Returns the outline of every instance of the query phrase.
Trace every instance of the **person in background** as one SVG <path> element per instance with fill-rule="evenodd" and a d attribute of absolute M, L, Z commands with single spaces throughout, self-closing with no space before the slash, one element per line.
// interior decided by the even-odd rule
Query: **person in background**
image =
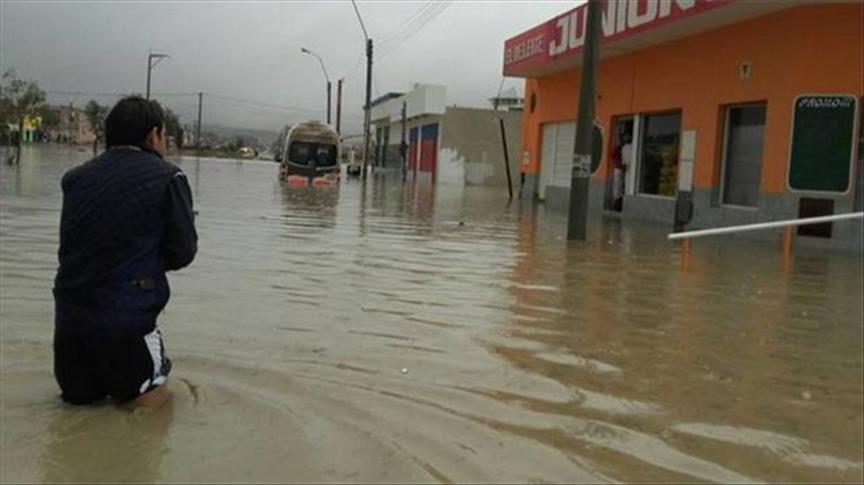
<path fill-rule="evenodd" d="M 621 142 L 616 148 L 613 154 L 612 160 L 613 170 L 613 206 L 616 211 L 621 211 L 623 207 L 623 198 L 625 194 L 626 182 L 626 174 L 631 164 L 632 156 L 632 147 L 630 133 L 625 133 L 621 135 Z"/>
<path fill-rule="evenodd" d="M 172 364 L 166 355 L 157 317 L 168 301 L 170 291 L 165 272 L 182 268 L 192 263 L 198 248 L 191 192 L 185 175 L 179 168 L 163 159 L 166 148 L 164 113 L 157 102 L 134 96 L 122 99 L 112 108 L 105 121 L 106 152 L 68 171 L 62 179 L 63 202 L 60 224 L 59 266 L 55 280 L 54 372 L 65 402 L 73 404 L 90 404 L 108 397 L 131 406 L 159 407 L 170 399 L 170 394 L 165 385 Z"/>

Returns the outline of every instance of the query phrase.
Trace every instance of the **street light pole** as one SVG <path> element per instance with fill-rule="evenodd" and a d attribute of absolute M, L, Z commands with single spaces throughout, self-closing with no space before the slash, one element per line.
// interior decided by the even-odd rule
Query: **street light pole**
<path fill-rule="evenodd" d="M 321 66 L 323 72 L 325 76 L 326 84 L 326 92 L 327 106 L 326 118 L 328 126 L 331 122 L 331 87 L 332 85 L 329 76 L 322 58 L 316 53 L 304 47 L 301 47 L 301 53 L 308 54 L 314 56 L 319 62 Z"/>
<path fill-rule="evenodd" d="M 152 68 L 156 66 L 162 59 L 170 57 L 166 54 L 153 53 L 151 51 L 148 56 L 147 82 L 146 89 L 146 99 L 150 100 L 151 82 L 151 72 Z M 153 63 L 153 59 L 156 59 L 156 63 Z"/>

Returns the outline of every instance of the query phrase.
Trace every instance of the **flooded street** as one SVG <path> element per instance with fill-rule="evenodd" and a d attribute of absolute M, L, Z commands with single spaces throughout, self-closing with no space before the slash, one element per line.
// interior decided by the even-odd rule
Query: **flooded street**
<path fill-rule="evenodd" d="M 199 254 L 190 268 L 169 275 L 173 296 L 161 318 L 168 354 L 175 364 L 170 383 L 176 398 L 170 409 L 155 414 L 129 413 L 112 405 L 77 409 L 62 404 L 52 371 L 53 279 L 56 270 L 62 172 L 87 159 L 88 151 L 55 146 L 26 148 L 21 165 L 0 168 L 0 482 L 582 482 L 861 482 L 864 478 L 862 255 L 798 248 L 790 265 L 783 266 L 777 244 L 722 237 L 694 241 L 689 267 L 682 268 L 678 246 L 665 240 L 667 228 L 609 219 L 596 228 L 594 242 L 567 246 L 565 217 L 526 202 L 507 204 L 506 187 L 455 189 L 401 183 L 397 178 L 371 177 L 365 189 L 358 180 L 344 180 L 339 190 L 286 187 L 278 183 L 276 163 L 186 158 L 176 161 L 188 176 L 198 212 Z"/>

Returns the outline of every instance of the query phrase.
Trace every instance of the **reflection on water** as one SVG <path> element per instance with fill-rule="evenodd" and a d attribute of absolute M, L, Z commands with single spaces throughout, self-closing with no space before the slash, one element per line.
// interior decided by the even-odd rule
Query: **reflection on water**
<path fill-rule="evenodd" d="M 62 409 L 53 414 L 47 426 L 46 445 L 42 454 L 43 481 L 47 483 L 96 483 L 109 477 L 120 482 L 156 482 L 162 480 L 160 469 L 162 457 L 167 451 L 165 441 L 173 420 L 174 406 L 173 402 L 157 413 L 139 412 L 132 413 L 112 408 Z"/>
<path fill-rule="evenodd" d="M 592 243 L 569 245 L 562 239 L 565 217 L 531 204 L 507 203 L 504 187 L 454 190 L 374 175 L 366 185 L 348 178 L 339 189 L 297 188 L 277 183 L 275 163 L 185 159 L 178 161 L 189 177 L 199 213 L 200 253 L 192 268 L 171 276 L 173 297 L 161 320 L 176 368 L 172 385 L 177 398 L 170 412 L 136 416 L 110 406 L 80 409 L 60 405 L 51 373 L 51 282 L 56 264 L 59 178 L 67 168 L 86 159 L 86 152 L 54 147 L 28 147 L 21 166 L 0 168 L 0 479 L 4 481 L 336 481 L 363 482 L 424 481 L 761 481 L 862 482 L 862 368 L 862 255 L 797 250 L 786 272 L 777 245 L 722 238 L 694 242 L 687 267 L 682 267 L 679 247 L 665 241 L 663 228 L 616 220 L 598 223 Z"/>

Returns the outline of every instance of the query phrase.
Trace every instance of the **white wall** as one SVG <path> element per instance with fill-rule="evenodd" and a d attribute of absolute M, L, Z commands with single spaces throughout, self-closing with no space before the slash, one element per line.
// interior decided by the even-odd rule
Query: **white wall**
<path fill-rule="evenodd" d="M 521 134 L 522 112 L 498 111 L 487 109 L 456 107 L 449 107 L 442 118 L 441 143 L 439 151 L 439 167 L 443 170 L 451 168 L 445 161 L 452 160 L 452 169 L 459 172 L 466 185 L 483 185 L 506 186 L 507 175 L 500 129 L 500 119 L 504 120 L 510 163 L 511 175 L 514 181 L 518 175 L 518 164 L 515 157 L 522 151 Z"/>
<path fill-rule="evenodd" d="M 388 100 L 372 108 L 371 118 L 373 121 L 388 118 L 394 121 L 400 120 L 403 101 L 407 103 L 407 117 L 410 118 L 418 116 L 435 114 L 439 115 L 444 114 L 446 107 L 446 87 L 442 85 L 423 84 L 417 83 L 409 92 L 402 96 Z"/>
<path fill-rule="evenodd" d="M 466 177 L 466 163 L 465 159 L 457 150 L 450 148 L 442 148 L 440 145 L 440 135 L 439 137 L 438 166 L 436 179 L 436 183 L 443 184 L 464 185 Z"/>

